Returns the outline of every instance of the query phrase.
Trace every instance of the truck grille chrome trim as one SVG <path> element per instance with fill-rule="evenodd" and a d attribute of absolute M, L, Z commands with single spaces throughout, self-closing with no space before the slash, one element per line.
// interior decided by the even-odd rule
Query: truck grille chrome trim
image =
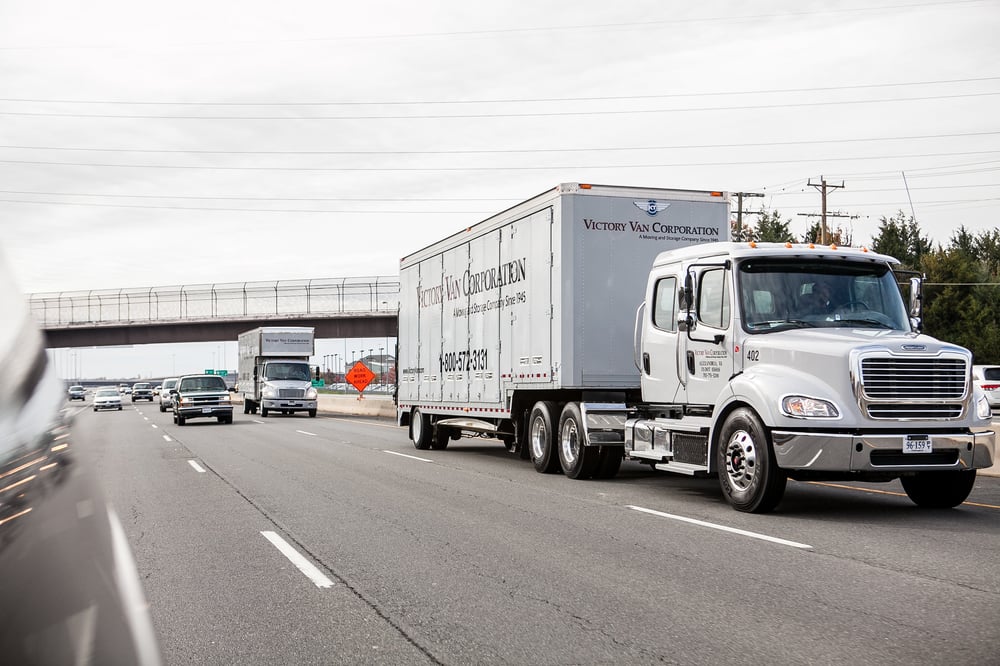
<path fill-rule="evenodd" d="M 888 349 L 870 349 L 854 356 L 852 363 L 856 397 L 863 413 L 873 420 L 950 420 L 962 418 L 966 413 L 971 392 L 969 381 L 970 358 L 958 351 L 945 351 L 933 356 L 898 356 Z"/>

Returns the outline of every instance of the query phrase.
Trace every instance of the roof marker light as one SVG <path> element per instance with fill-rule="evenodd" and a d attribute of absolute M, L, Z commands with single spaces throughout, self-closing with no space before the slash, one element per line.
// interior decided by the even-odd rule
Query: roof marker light
<path fill-rule="evenodd" d="M 835 250 L 839 249 L 838 248 L 836 244 L 831 242 L 830 249 Z"/>
<path fill-rule="evenodd" d="M 748 244 L 750 248 L 756 248 L 757 246 L 755 241 L 750 241 Z"/>
<path fill-rule="evenodd" d="M 809 249 L 815 249 L 815 247 L 814 243 L 809 243 L 808 246 Z"/>
<path fill-rule="evenodd" d="M 790 249 L 793 247 L 792 243 L 788 242 L 785 243 L 785 248 Z"/>

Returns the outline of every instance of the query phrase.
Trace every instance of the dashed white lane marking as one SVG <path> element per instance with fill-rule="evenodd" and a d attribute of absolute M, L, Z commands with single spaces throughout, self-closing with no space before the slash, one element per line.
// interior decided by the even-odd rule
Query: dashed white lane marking
<path fill-rule="evenodd" d="M 813 546 L 766 535 L 699 520 L 662 512 L 650 509 L 632 505 L 627 505 L 627 508 L 652 515 L 671 519 L 713 529 L 749 537 L 791 547 L 808 550 L 813 550 Z"/>
<path fill-rule="evenodd" d="M 205 473 L 206 470 L 199 465 L 195 460 L 188 460 L 188 463 L 194 468 L 196 472 L 201 473 Z"/>
<path fill-rule="evenodd" d="M 305 431 L 300 430 L 296 430 L 296 432 L 306 435 L 311 436 L 317 436 L 317 434 Z"/>
<path fill-rule="evenodd" d="M 420 461 L 425 462 L 433 463 L 435 461 L 428 459 L 422 458 L 410 455 L 388 450 L 384 450 L 383 452 L 394 455 L 411 459 Z"/>
<path fill-rule="evenodd" d="M 163 435 L 163 439 L 168 442 L 173 441 L 168 435 Z"/>
<path fill-rule="evenodd" d="M 328 588 L 333 586 L 333 581 L 327 577 L 315 566 L 311 563 L 276 533 L 272 531 L 261 531 L 260 533 L 267 539 L 306 576 L 318 587 L 323 588 Z"/>
<path fill-rule="evenodd" d="M 158 429 L 158 425 L 154 424 L 152 424 L 152 426 L 154 429 Z"/>

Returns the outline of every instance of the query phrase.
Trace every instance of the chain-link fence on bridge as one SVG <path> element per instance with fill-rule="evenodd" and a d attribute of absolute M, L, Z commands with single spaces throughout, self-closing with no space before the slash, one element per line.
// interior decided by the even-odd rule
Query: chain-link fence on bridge
<path fill-rule="evenodd" d="M 399 282 L 397 277 L 370 277 L 190 285 L 32 294 L 28 298 L 32 313 L 43 328 L 80 325 L 162 322 L 223 318 L 227 319 L 382 312 L 396 313 L 399 297 Z"/>

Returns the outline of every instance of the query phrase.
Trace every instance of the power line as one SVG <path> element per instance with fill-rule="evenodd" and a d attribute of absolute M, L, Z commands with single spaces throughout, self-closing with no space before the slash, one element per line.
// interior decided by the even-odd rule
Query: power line
<path fill-rule="evenodd" d="M 728 144 L 684 144 L 653 146 L 560 148 L 516 149 L 475 149 L 420 151 L 416 150 L 389 150 L 383 151 L 363 150 L 352 150 L 260 151 L 157 149 L 123 148 L 92 148 L 76 146 L 52 146 L 0 145 L 0 149 L 19 150 L 49 150 L 53 151 L 164 154 L 232 155 L 448 155 L 564 153 L 645 151 L 667 150 L 762 147 L 859 143 L 870 143 L 884 141 L 906 141 L 947 138 L 961 138 L 1000 135 L 1000 130 L 979 132 L 880 137 L 755 142 Z"/>
<path fill-rule="evenodd" d="M 198 211 L 287 213 L 331 213 L 354 214 L 381 214 L 385 215 L 406 214 L 429 214 L 438 215 L 442 214 L 487 215 L 493 211 L 436 211 L 432 210 L 418 211 L 397 210 L 319 209 L 275 209 L 228 207 L 229 208 L 212 207 L 122 204 L 82 202 L 36 201 L 0 199 L 0 203 L 54 206 L 88 207 L 171 210 Z"/>
<path fill-rule="evenodd" d="M 946 95 L 860 100 L 849 100 L 732 106 L 648 109 L 537 112 L 470 114 L 443 114 L 308 116 L 220 116 L 133 114 L 98 114 L 0 111 L 1 116 L 124 119 L 210 120 L 263 120 L 286 121 L 327 120 L 412 120 L 518 118 L 618 115 L 630 115 L 722 111 L 739 111 L 787 108 L 810 108 L 826 106 L 858 105 L 986 97 L 1000 95 L 1000 91 Z"/>
<path fill-rule="evenodd" d="M 511 104 L 598 101 L 620 101 L 654 99 L 671 99 L 730 96 L 824 92 L 953 84 L 958 83 L 980 83 L 1000 80 L 998 76 L 972 78 L 832 86 L 758 90 L 712 91 L 692 93 L 669 93 L 644 95 L 541 98 L 458 100 L 394 100 L 372 101 L 282 102 L 218 102 L 107 100 L 56 99 L 34 98 L 0 98 L 0 102 L 96 105 L 150 106 L 208 106 L 231 107 L 307 106 L 383 106 L 442 105 Z"/>
<path fill-rule="evenodd" d="M 661 168 L 712 166 L 732 166 L 774 164 L 801 164 L 817 162 L 860 161 L 892 159 L 905 159 L 1000 153 L 999 150 L 868 156 L 803 158 L 774 160 L 763 160 L 661 163 L 657 164 L 626 164 L 620 165 L 608 164 L 586 165 L 510 166 L 401 167 L 310 167 L 288 166 L 233 166 L 199 165 L 134 164 L 98 163 L 84 163 L 32 160 L 0 160 L 0 164 L 11 164 L 45 166 L 71 166 L 78 167 L 173 169 L 236 171 L 286 171 L 309 172 L 402 172 L 501 171 L 527 171 L 589 169 Z"/>
<path fill-rule="evenodd" d="M 217 46 L 224 44 L 298 43 L 315 43 L 378 40 L 454 37 L 500 36 L 516 34 L 527 34 L 543 32 L 566 32 L 591 30 L 636 29 L 648 29 L 666 25 L 705 23 L 739 22 L 833 14 L 874 13 L 902 9 L 913 9 L 942 6 L 952 9 L 960 5 L 980 4 L 991 0 L 951 0 L 944 2 L 924 2 L 845 8 L 826 8 L 814 10 L 764 14 L 726 15 L 707 17 L 679 18 L 633 22 L 483 29 L 478 30 L 359 35 L 339 35 L 320 38 L 307 38 L 276 40 L 252 40 L 221 42 L 184 42 L 174 44 L 178 46 Z M 12 46 L 0 47 L 0 51 L 21 50 L 84 49 L 122 49 L 123 45 L 75 45 L 42 47 L 22 46 Z"/>

